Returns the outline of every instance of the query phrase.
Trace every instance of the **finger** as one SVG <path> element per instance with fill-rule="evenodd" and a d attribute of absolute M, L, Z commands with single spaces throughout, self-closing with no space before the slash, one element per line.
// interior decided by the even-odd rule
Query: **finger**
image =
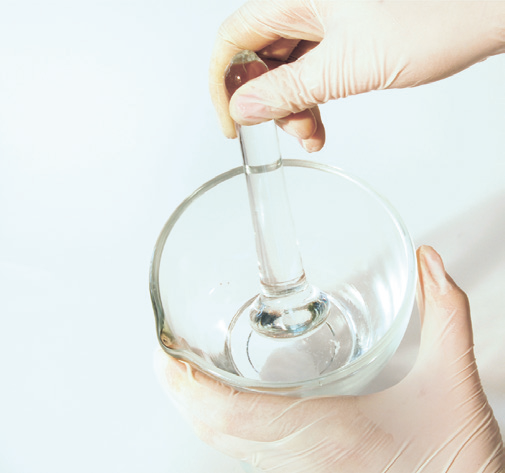
<path fill-rule="evenodd" d="M 327 89 L 327 84 L 324 78 L 327 73 L 325 63 L 326 47 L 322 43 L 298 60 L 292 63 L 283 65 L 262 75 L 242 86 L 233 96 L 230 101 L 229 110 L 232 117 L 236 122 L 242 125 L 253 125 L 273 119 L 279 119 L 312 108 L 338 96 L 331 95 L 336 91 Z"/>
<path fill-rule="evenodd" d="M 286 117 L 276 120 L 276 124 L 287 133 L 301 140 L 307 140 L 313 136 L 317 129 L 318 124 L 314 114 L 310 109 L 306 110 L 296 114 L 291 114 Z"/>
<path fill-rule="evenodd" d="M 253 463 L 262 450 L 270 448 L 270 443 L 255 441 L 226 434 L 216 429 L 215 426 L 209 426 L 194 416 L 191 420 L 191 424 L 197 436 L 208 445 L 224 454 L 236 459 L 249 463 Z"/>
<path fill-rule="evenodd" d="M 311 137 L 307 139 L 302 141 L 302 145 L 305 150 L 310 153 L 320 151 L 325 143 L 325 128 L 323 124 L 319 107 L 316 106 L 311 109 L 317 124 L 316 130 Z"/>
<path fill-rule="evenodd" d="M 186 363 L 180 362 L 161 352 L 156 355 L 155 367 L 161 383 L 177 406 L 197 430 L 203 425 L 211 426 L 213 431 L 229 436 L 263 442 L 270 442 L 285 438 L 307 425 L 322 422 L 328 417 L 335 407 L 335 402 L 347 404 L 353 402 L 352 398 L 322 399 L 311 398 L 299 399 L 290 397 L 244 392 L 240 392 L 198 371 Z"/>
<path fill-rule="evenodd" d="M 298 45 L 301 40 L 295 39 L 281 38 L 270 45 L 257 52 L 258 56 L 263 60 L 268 59 L 285 62 L 290 58 L 293 52 Z"/>
<path fill-rule="evenodd" d="M 209 85 L 211 98 L 216 109 L 222 130 L 226 137 L 231 138 L 236 137 L 235 125 L 228 112 L 228 94 L 224 83 L 225 71 L 233 57 L 242 50 L 251 50 L 255 51 L 263 48 L 272 42 L 279 38 L 277 35 L 269 35 L 265 37 L 255 34 L 255 30 L 247 25 L 247 20 L 239 9 L 234 15 L 224 22 L 219 31 L 214 47 L 211 58 L 209 74 Z M 252 32 L 248 38 L 236 39 L 239 36 L 236 24 L 237 21 L 245 31 Z"/>
<path fill-rule="evenodd" d="M 318 41 L 300 41 L 292 52 L 290 57 L 289 57 L 287 62 L 291 62 L 300 58 L 307 53 L 319 45 L 321 43 Z"/>
<path fill-rule="evenodd" d="M 466 355 L 473 357 L 473 336 L 468 299 L 466 295 L 454 282 L 446 272 L 441 258 L 432 247 L 423 246 L 418 249 L 417 253 L 419 272 L 419 283 L 418 298 L 422 321 L 422 330 L 420 352 L 420 357 L 436 356 L 447 364 L 453 363 Z"/>
<path fill-rule="evenodd" d="M 256 54 L 267 64 L 269 70 L 272 70 L 284 64 L 293 62 L 301 58 L 305 54 L 313 49 L 321 43 L 317 42 L 311 41 L 288 40 L 282 37 L 281 39 L 263 49 Z M 296 43 L 296 46 L 289 53 L 290 45 Z M 278 52 L 278 49 L 277 44 L 280 44 Z"/>
<path fill-rule="evenodd" d="M 297 138 L 304 149 L 309 152 L 319 151 L 323 147 L 325 140 L 325 131 L 318 106 L 313 108 L 305 110 L 296 114 L 292 114 L 276 121 L 277 125 L 287 133 Z"/>
<path fill-rule="evenodd" d="M 187 369 L 187 364 L 186 364 L 175 359 L 168 355 L 160 347 L 154 352 L 153 363 L 154 371 L 157 379 L 164 391 L 175 404 L 180 408 L 178 394 L 181 389 L 181 385 L 185 377 L 184 373 Z"/>
<path fill-rule="evenodd" d="M 288 8 L 282 8 L 281 2 L 250 1 L 246 3 L 227 19 L 219 29 L 211 57 L 209 76 L 209 84 L 211 97 L 217 112 L 221 127 L 225 136 L 232 138 L 236 137 L 235 125 L 229 114 L 227 93 L 224 84 L 224 76 L 226 68 L 234 55 L 243 50 L 259 51 L 274 43 L 282 38 L 315 41 L 321 41 L 323 30 L 314 13 L 302 0 L 291 0 Z"/>

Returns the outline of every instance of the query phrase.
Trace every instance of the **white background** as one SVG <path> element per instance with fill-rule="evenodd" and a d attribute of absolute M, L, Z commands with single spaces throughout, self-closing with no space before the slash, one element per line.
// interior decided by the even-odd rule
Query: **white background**
<path fill-rule="evenodd" d="M 157 384 L 152 368 L 152 355 L 156 345 L 153 315 L 148 290 L 148 271 L 151 252 L 160 229 L 176 205 L 196 187 L 217 174 L 240 164 L 238 144 L 221 136 L 207 91 L 208 62 L 215 33 L 221 21 L 241 3 L 237 0 L 177 2 L 171 0 L 47 1 L 0 0 L 0 472 L 5 473 L 119 472 L 232 473 L 240 471 L 236 463 L 205 446 L 194 435 Z M 493 58 L 443 82 L 410 90 L 379 92 L 347 99 L 322 107 L 329 136 L 324 151 L 309 158 L 335 165 L 366 180 L 400 211 L 417 244 L 430 243 L 442 254 L 454 279 L 469 293 L 472 305 L 477 355 L 483 381 L 503 431 L 505 427 L 505 144 L 505 56 Z M 284 158 L 306 158 L 293 139 L 281 137 Z M 413 357 L 416 336 L 408 336 L 401 365 Z"/>

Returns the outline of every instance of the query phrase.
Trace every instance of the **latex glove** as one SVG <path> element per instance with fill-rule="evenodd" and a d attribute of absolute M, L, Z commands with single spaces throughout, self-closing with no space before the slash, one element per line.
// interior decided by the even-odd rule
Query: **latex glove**
<path fill-rule="evenodd" d="M 412 87 L 448 77 L 485 58 L 505 51 L 505 1 L 383 0 L 250 0 L 228 18 L 219 30 L 211 60 L 210 77 L 210 90 L 225 136 L 236 137 L 233 120 L 242 125 L 256 124 L 271 119 L 283 119 L 280 125 L 288 132 L 298 137 L 308 151 L 320 150 L 324 143 L 324 130 L 316 105 L 335 99 L 379 89 Z M 261 57 L 280 60 L 279 64 L 301 58 L 287 65 L 283 65 L 240 88 L 232 98 L 229 105 L 223 81 L 225 69 L 233 56 L 242 49 L 255 50 Z"/>
<path fill-rule="evenodd" d="M 422 321 L 420 352 L 413 370 L 399 384 L 382 392 L 364 396 L 309 398 L 302 399 L 240 392 L 217 382 L 160 352 L 157 358 L 157 369 L 160 380 L 191 422 L 202 439 L 220 451 L 249 463 L 258 471 L 281 473 L 415 473 L 493 473 L 505 471 L 505 458 L 500 432 L 481 385 L 474 356 L 469 304 L 466 296 L 446 274 L 441 259 L 433 249 L 423 246 L 418 252 L 419 278 L 418 302 Z"/>

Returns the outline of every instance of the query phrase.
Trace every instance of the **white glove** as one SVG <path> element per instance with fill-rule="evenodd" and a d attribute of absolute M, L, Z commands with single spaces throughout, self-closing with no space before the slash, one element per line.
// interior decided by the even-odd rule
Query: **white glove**
<path fill-rule="evenodd" d="M 397 385 L 379 393 L 363 396 L 308 398 L 302 399 L 240 392 L 211 379 L 187 365 L 172 359 L 160 351 L 157 357 L 157 372 L 162 383 L 191 422 L 202 439 L 220 451 L 248 463 L 258 472 L 287 473 L 442 473 L 496 473 L 505 471 L 505 456 L 500 432 L 481 385 L 474 356 L 470 313 L 467 297 L 446 274 L 440 256 L 428 246 L 418 249 L 419 279 L 418 301 L 422 322 L 421 346 L 417 362 L 409 375 Z"/>
<path fill-rule="evenodd" d="M 298 137 L 308 151 L 318 150 L 324 145 L 324 129 L 316 106 L 330 100 L 379 89 L 412 87 L 442 79 L 454 74 L 489 56 L 505 52 L 505 1 L 385 0 L 250 0 L 226 20 L 219 30 L 211 61 L 210 76 L 210 90 L 225 136 L 236 137 L 232 119 L 243 125 L 250 125 L 273 119 L 284 119 L 278 124 L 288 132 Z M 299 59 L 276 69 L 245 85 L 232 97 L 229 106 L 223 80 L 226 67 L 236 52 L 248 49 L 258 52 L 260 57 L 280 61 L 268 63 L 270 67 Z M 303 111 L 301 116 L 293 115 Z"/>

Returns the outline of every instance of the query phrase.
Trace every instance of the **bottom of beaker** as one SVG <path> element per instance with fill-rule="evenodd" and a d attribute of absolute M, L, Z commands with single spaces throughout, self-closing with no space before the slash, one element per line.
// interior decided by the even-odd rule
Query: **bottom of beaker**
<path fill-rule="evenodd" d="M 301 336 L 289 338 L 278 338 L 260 333 L 253 328 L 249 314 L 256 298 L 252 299 L 239 310 L 229 326 L 227 345 L 227 355 L 239 375 L 248 378 L 267 382 L 288 383 L 295 383 L 314 379 L 343 367 L 354 359 L 360 351 L 355 324 L 345 311 L 341 310 L 335 300 L 330 296 L 325 294 L 329 302 L 329 311 L 325 322 Z"/>

